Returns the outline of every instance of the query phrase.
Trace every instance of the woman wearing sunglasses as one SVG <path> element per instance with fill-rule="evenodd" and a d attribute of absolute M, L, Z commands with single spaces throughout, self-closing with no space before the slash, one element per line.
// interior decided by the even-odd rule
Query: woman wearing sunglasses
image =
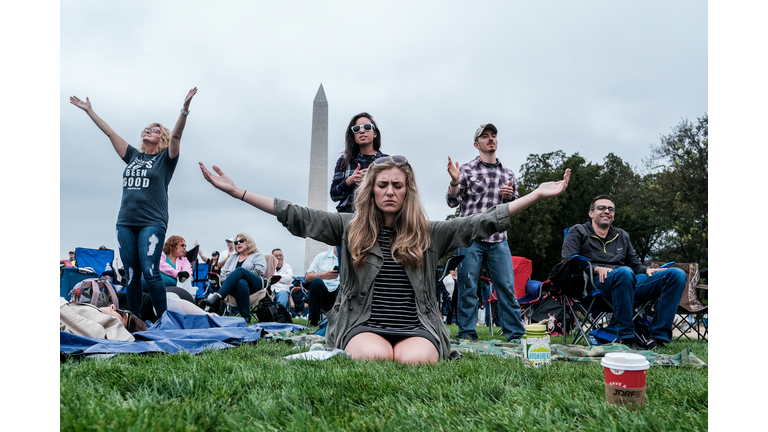
<path fill-rule="evenodd" d="M 154 306 L 160 317 L 167 308 L 165 286 L 161 278 L 159 268 L 161 252 L 168 220 L 168 187 L 179 159 L 180 143 L 192 98 L 198 92 L 196 87 L 189 91 L 184 100 L 180 114 L 172 132 L 159 123 L 152 123 L 142 131 L 140 144 L 138 149 L 116 134 L 109 125 L 96 114 L 88 97 L 85 101 L 74 96 L 70 96 L 70 103 L 83 110 L 110 140 L 116 152 L 127 165 L 123 172 L 123 187 L 121 204 L 116 223 L 116 228 L 121 259 L 124 265 L 127 279 L 126 290 L 130 312 L 140 315 L 142 294 L 141 275 L 146 280 Z"/>
<path fill-rule="evenodd" d="M 443 323 L 435 294 L 434 276 L 441 256 L 450 251 L 511 227 L 510 217 L 542 198 L 559 195 L 566 189 L 570 173 L 567 169 L 562 181 L 544 183 L 531 193 L 512 202 L 499 205 L 481 214 L 444 221 L 431 222 L 426 219 L 419 196 L 414 171 L 403 156 L 379 158 L 370 166 L 355 198 L 356 214 L 332 213 L 298 206 L 283 200 L 270 198 L 239 188 L 218 166 L 213 166 L 216 176 L 199 163 L 204 177 L 216 188 L 273 215 L 295 236 L 312 238 L 327 244 L 341 244 L 342 252 L 339 257 L 343 274 L 334 306 L 328 313 L 326 344 L 327 349 L 341 348 L 357 359 L 383 358 L 405 363 L 432 363 L 450 356 L 449 332 Z"/>
<path fill-rule="evenodd" d="M 337 211 L 341 213 L 353 213 L 354 192 L 365 176 L 367 169 L 375 159 L 385 156 L 380 150 L 381 144 L 381 133 L 371 115 L 363 112 L 354 116 L 350 121 L 345 134 L 345 152 L 337 161 L 330 191 L 331 200 L 338 202 Z"/>
<path fill-rule="evenodd" d="M 250 295 L 264 288 L 264 279 L 267 272 L 267 262 L 264 255 L 260 253 L 252 237 L 245 233 L 240 233 L 235 237 L 234 246 L 236 254 L 228 258 L 221 270 L 221 287 L 217 292 L 210 295 L 203 303 L 213 307 L 217 305 L 220 300 L 230 294 L 235 298 L 240 315 L 249 323 L 251 314 L 250 301 Z"/>

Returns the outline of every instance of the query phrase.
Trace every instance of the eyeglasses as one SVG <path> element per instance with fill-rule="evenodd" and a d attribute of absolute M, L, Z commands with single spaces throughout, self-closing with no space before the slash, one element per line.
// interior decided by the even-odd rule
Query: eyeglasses
<path fill-rule="evenodd" d="M 373 124 L 369 123 L 361 125 L 355 125 L 351 127 L 352 132 L 355 134 L 359 133 L 361 130 L 361 128 L 366 131 L 370 131 L 374 129 L 375 128 Z"/>
<path fill-rule="evenodd" d="M 409 163 L 405 156 L 400 155 L 396 155 L 394 156 L 384 156 L 376 159 L 373 163 L 376 164 L 381 164 L 385 163 L 389 159 L 391 159 L 397 164 Z"/>
<path fill-rule="evenodd" d="M 601 205 L 597 206 L 592 208 L 593 212 L 595 209 L 601 212 L 605 211 L 606 209 L 610 212 L 608 213 L 615 213 L 615 208 L 613 207 Z"/>
<path fill-rule="evenodd" d="M 160 134 L 161 130 L 158 128 L 153 128 L 151 129 L 145 128 L 141 134 L 148 133 Z"/>
<path fill-rule="evenodd" d="M 237 245 L 241 243 L 245 243 L 246 241 L 246 239 L 239 239 L 234 241 L 234 244 Z"/>

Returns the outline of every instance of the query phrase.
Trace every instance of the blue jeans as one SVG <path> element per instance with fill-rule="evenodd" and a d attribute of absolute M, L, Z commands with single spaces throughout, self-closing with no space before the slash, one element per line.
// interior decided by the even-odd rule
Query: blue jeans
<path fill-rule="evenodd" d="M 464 255 L 465 257 L 458 267 L 458 275 L 457 286 L 459 297 L 457 308 L 457 321 L 459 328 L 458 338 L 465 338 L 478 339 L 476 328 L 478 317 L 478 309 L 477 286 L 481 264 L 485 267 L 488 272 L 498 297 L 498 321 L 504 335 L 508 340 L 521 338 L 525 334 L 525 330 L 521 317 L 521 311 L 514 292 L 514 276 L 510 250 L 506 242 L 490 243 L 476 240 L 469 248 L 457 248 L 456 255 Z"/>
<path fill-rule="evenodd" d="M 235 299 L 239 314 L 248 321 L 251 314 L 250 299 L 250 295 L 262 289 L 263 285 L 263 281 L 261 277 L 241 267 L 234 270 L 226 277 L 218 293 L 223 298 L 231 294 Z"/>
<path fill-rule="evenodd" d="M 650 277 L 643 273 L 635 275 L 633 270 L 626 266 L 613 269 L 607 276 L 604 282 L 600 284 L 598 276 L 593 279 L 596 288 L 604 292 L 612 302 L 618 337 L 622 339 L 634 338 L 633 314 L 635 301 L 644 301 L 658 299 L 651 328 L 650 338 L 667 342 L 671 341 L 673 320 L 685 287 L 686 275 L 683 270 L 676 268 L 665 269 L 655 273 Z"/>
<path fill-rule="evenodd" d="M 160 257 L 165 238 L 165 229 L 157 226 L 139 227 L 117 225 L 116 230 L 119 253 L 124 267 L 126 279 L 126 293 L 129 311 L 141 317 L 142 287 L 141 276 L 143 275 L 149 289 L 149 294 L 157 316 L 161 317 L 167 308 L 167 302 L 165 284 L 162 280 L 159 268 Z"/>
<path fill-rule="evenodd" d="M 290 291 L 281 291 L 279 292 L 275 292 L 275 300 L 279 303 L 283 305 L 288 311 L 289 307 Z"/>

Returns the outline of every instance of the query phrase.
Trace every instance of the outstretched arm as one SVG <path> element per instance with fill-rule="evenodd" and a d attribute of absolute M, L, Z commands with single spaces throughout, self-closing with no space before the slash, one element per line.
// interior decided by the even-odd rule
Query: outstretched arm
<path fill-rule="evenodd" d="M 570 169 L 566 169 L 563 180 L 556 182 L 549 182 L 543 183 L 532 192 L 509 203 L 509 212 L 510 216 L 517 214 L 534 203 L 544 198 L 556 196 L 564 192 L 567 187 L 571 173 Z"/>
<path fill-rule="evenodd" d="M 221 170 L 215 165 L 212 167 L 216 174 L 212 173 L 200 162 L 199 163 L 204 178 L 216 188 L 235 198 L 239 199 L 271 215 L 276 215 L 273 199 L 237 187 L 231 179 Z"/>
<path fill-rule="evenodd" d="M 182 113 L 180 113 L 175 126 L 171 133 L 168 149 L 168 155 L 172 160 L 179 154 L 181 137 L 186 123 L 187 115 L 183 113 L 184 112 L 189 112 L 189 108 L 192 98 L 198 92 L 196 87 L 189 91 L 183 102 Z"/>
<path fill-rule="evenodd" d="M 70 103 L 83 110 L 84 110 L 93 121 L 110 140 L 115 150 L 122 159 L 125 156 L 128 146 L 127 142 L 113 131 L 111 127 L 94 112 L 88 96 L 85 101 L 84 101 L 75 96 L 70 96 Z"/>

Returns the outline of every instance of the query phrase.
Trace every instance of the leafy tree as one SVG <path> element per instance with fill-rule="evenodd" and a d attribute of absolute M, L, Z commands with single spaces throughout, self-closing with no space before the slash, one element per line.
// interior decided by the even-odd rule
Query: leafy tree
<path fill-rule="evenodd" d="M 708 264 L 708 114 L 703 116 L 694 123 L 684 119 L 674 128 L 671 134 L 661 137 L 660 144 L 652 147 L 652 155 L 646 163 L 653 174 L 670 223 L 670 230 L 664 233 L 661 246 L 658 250 L 658 259 L 663 261 L 698 262 L 701 268 L 706 268 Z"/>

